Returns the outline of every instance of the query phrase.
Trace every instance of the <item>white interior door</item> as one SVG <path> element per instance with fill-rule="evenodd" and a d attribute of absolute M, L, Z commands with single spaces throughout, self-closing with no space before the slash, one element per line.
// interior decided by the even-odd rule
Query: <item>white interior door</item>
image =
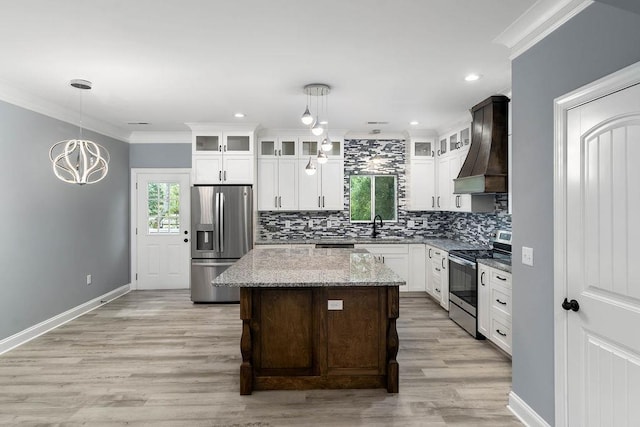
<path fill-rule="evenodd" d="M 640 426 L 640 261 L 640 193 L 640 85 L 636 85 L 567 111 L 566 265 L 567 297 L 580 305 L 577 311 L 567 310 L 567 417 L 569 426 Z"/>
<path fill-rule="evenodd" d="M 137 264 L 136 272 L 138 289 L 180 289 L 189 287 L 190 248 L 190 185 L 188 173 L 138 173 L 137 178 L 136 194 Z"/>

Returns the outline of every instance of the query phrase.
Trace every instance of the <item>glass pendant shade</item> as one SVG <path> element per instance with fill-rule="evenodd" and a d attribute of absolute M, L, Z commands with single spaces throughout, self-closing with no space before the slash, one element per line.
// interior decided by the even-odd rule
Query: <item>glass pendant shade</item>
<path fill-rule="evenodd" d="M 110 160 L 108 151 L 100 145 L 91 141 L 72 139 L 58 142 L 51 147 L 49 155 L 55 176 L 64 182 L 77 184 L 81 185 L 97 183 L 106 177 L 108 170 L 108 164 Z"/>
<path fill-rule="evenodd" d="M 301 118 L 302 123 L 305 125 L 310 125 L 312 124 L 314 120 L 312 115 L 310 113 L 308 106 L 307 106 Z"/>
<path fill-rule="evenodd" d="M 324 129 L 317 119 L 316 122 L 312 128 L 311 129 L 311 133 L 312 131 L 313 135 L 318 136 L 322 135 L 324 131 Z"/>
<path fill-rule="evenodd" d="M 321 149 L 324 151 L 331 151 L 332 147 L 332 143 L 329 137 L 327 136 L 328 137 L 324 138 L 321 144 Z"/>
<path fill-rule="evenodd" d="M 323 164 L 327 163 L 328 159 L 328 158 L 326 155 L 323 151 L 319 151 L 318 154 L 317 161 L 319 164 Z"/>
<path fill-rule="evenodd" d="M 309 161 L 305 168 L 305 171 L 307 175 L 313 175 L 315 174 L 317 169 L 315 164 L 312 163 L 312 160 L 310 156 Z"/>

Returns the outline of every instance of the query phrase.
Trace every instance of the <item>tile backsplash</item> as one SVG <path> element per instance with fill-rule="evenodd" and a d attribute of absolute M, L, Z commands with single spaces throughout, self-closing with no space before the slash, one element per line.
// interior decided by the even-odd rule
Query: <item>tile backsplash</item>
<path fill-rule="evenodd" d="M 398 222 L 385 222 L 380 231 L 380 237 L 422 237 L 453 238 L 469 242 L 485 244 L 489 242 L 492 232 L 497 229 L 511 229 L 511 217 L 507 210 L 507 195 L 496 196 L 496 212 L 483 214 L 452 212 L 419 212 L 406 210 L 406 173 L 405 140 L 354 139 L 345 141 L 344 150 L 344 211 L 277 212 L 259 212 L 258 223 L 258 237 L 262 240 L 271 240 L 368 237 L 371 233 L 371 224 L 351 223 L 349 219 L 349 176 L 361 174 L 392 174 L 397 176 Z M 374 164 L 369 160 L 376 154 L 382 157 L 382 162 Z M 310 219 L 314 227 L 308 227 Z"/>

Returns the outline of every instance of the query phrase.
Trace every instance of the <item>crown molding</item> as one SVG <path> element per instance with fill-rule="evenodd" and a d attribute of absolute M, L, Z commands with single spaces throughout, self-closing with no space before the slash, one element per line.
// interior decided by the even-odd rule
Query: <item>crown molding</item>
<path fill-rule="evenodd" d="M 196 132 L 219 131 L 246 131 L 255 132 L 258 127 L 260 126 L 259 123 L 248 123 L 244 122 L 238 123 L 231 123 L 209 122 L 189 122 L 184 124 L 189 127 L 192 131 Z"/>
<path fill-rule="evenodd" d="M 594 2 L 593 0 L 539 0 L 526 11 L 507 28 L 492 41 L 495 43 L 502 44 L 510 49 L 510 59 L 514 59 L 529 49 Z"/>
<path fill-rule="evenodd" d="M 168 144 L 170 143 L 191 144 L 192 140 L 192 133 L 188 131 L 180 132 L 182 131 L 133 131 L 129 138 L 129 143 L 134 144 L 142 144 L 161 143 Z"/>
<path fill-rule="evenodd" d="M 4 82 L 0 81 L 0 100 L 37 113 L 80 127 L 80 124 L 83 129 L 92 131 L 124 142 L 128 142 L 129 136 L 129 131 L 114 126 L 104 121 L 83 114 L 82 119 L 82 123 L 80 123 L 80 116 L 78 112 L 57 105 L 19 89 L 10 86 Z"/>

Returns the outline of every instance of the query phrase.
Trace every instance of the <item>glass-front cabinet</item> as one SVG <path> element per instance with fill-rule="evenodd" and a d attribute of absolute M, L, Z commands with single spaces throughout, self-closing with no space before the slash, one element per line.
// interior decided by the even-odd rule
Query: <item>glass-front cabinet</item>
<path fill-rule="evenodd" d="M 287 138 L 265 137 L 260 139 L 258 145 L 259 147 L 258 156 L 264 158 L 283 157 L 296 158 L 297 156 L 298 138 Z"/>

